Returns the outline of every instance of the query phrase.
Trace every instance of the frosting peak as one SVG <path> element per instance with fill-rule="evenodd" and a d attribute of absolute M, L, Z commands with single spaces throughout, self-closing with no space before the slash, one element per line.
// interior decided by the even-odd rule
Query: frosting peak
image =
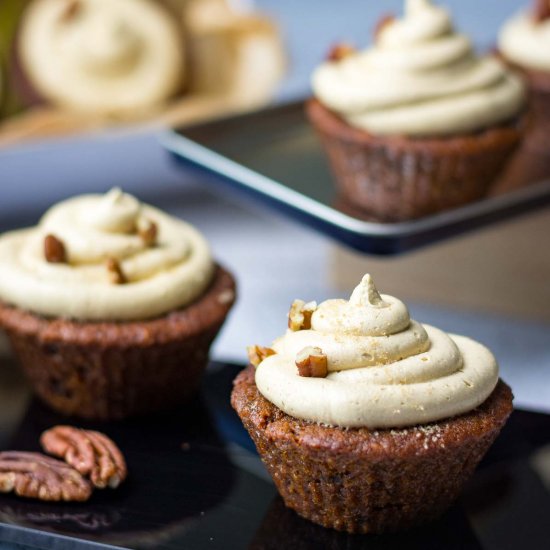
<path fill-rule="evenodd" d="M 320 304 L 311 316 L 311 329 L 289 331 L 271 345 L 275 353 L 264 359 L 256 369 L 256 383 L 262 395 L 290 415 L 316 422 L 351 427 L 388 428 L 406 426 L 439 420 L 469 411 L 484 401 L 494 389 L 498 379 L 498 367 L 492 354 L 480 344 L 461 336 L 448 335 L 440 330 L 411 320 L 406 306 L 396 298 L 378 293 L 370 276 L 366 275 L 348 300 L 329 300 Z M 300 377 L 295 360 L 304 350 L 313 348 L 326 357 L 328 375 L 324 378 Z"/>
<path fill-rule="evenodd" d="M 389 303 L 384 301 L 375 286 L 372 278 L 370 274 L 366 274 L 359 285 L 354 290 L 350 298 L 349 303 L 352 305 L 380 308 L 389 307 Z"/>
<path fill-rule="evenodd" d="M 209 283 L 213 272 L 213 264 L 208 245 L 202 236 L 191 226 L 139 201 L 117 188 L 104 195 L 86 195 L 67 200 L 53 207 L 45 214 L 36 228 L 14 231 L 0 237 L 0 300 L 43 315 L 75 318 L 81 320 L 141 320 L 157 316 L 185 305 L 200 295 Z M 51 262 L 45 252 L 45 240 L 54 238 L 63 250 L 63 261 Z M 126 284 L 113 284 L 112 270 L 117 270 L 116 282 Z"/>
<path fill-rule="evenodd" d="M 468 38 L 454 31 L 449 11 L 426 0 L 408 0 L 403 18 L 390 20 L 376 35 L 374 45 L 367 50 L 348 56 L 341 60 L 325 62 L 313 73 L 312 84 L 315 95 L 327 107 L 339 113 L 352 125 L 375 134 L 402 134 L 416 136 L 451 135 L 478 130 L 507 120 L 518 114 L 524 103 L 524 91 L 520 80 L 506 69 L 503 63 L 492 57 L 477 57 Z"/>
<path fill-rule="evenodd" d="M 130 233 L 134 231 L 136 226 L 141 207 L 139 201 L 130 195 L 124 193 L 118 188 L 114 188 L 106 194 L 94 205 L 87 211 L 83 213 L 83 221 L 90 227 L 102 231 L 113 233 Z"/>

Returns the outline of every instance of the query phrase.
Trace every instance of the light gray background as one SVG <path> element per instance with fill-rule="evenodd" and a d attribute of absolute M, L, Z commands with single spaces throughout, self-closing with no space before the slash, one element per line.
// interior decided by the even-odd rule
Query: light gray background
<path fill-rule="evenodd" d="M 245 345 L 252 343 L 266 344 L 284 331 L 288 306 L 294 298 L 322 300 L 336 295 L 328 279 L 329 242 L 312 231 L 250 204 L 246 204 L 208 192 L 195 179 L 175 170 L 156 143 L 155 136 L 145 133 L 129 135 L 124 131 L 98 136 L 27 145 L 0 152 L 0 229 L 34 222 L 42 209 L 66 196 L 86 191 L 98 191 L 119 185 L 184 217 L 199 227 L 209 239 L 216 256 L 235 273 L 239 281 L 239 301 L 214 349 L 214 357 L 245 362 Z M 288 45 L 290 61 L 289 74 L 278 95 L 279 100 L 307 95 L 309 74 L 333 42 L 345 40 L 361 46 L 366 45 L 379 14 L 399 10 L 401 3 L 396 1 L 260 0 L 256 3 L 279 21 Z M 415 318 L 453 332 L 474 336 L 494 350 L 500 362 L 503 376 L 513 386 L 517 406 L 550 411 L 550 326 L 518 319 L 508 319 L 488 314 L 452 311 L 413 303 L 410 310 Z M 454 12 L 457 26 L 468 31 L 482 50 L 493 46 L 498 25 L 522 4 L 509 0 L 447 1 Z M 382 280 L 377 282 L 383 292 L 391 293 Z"/>

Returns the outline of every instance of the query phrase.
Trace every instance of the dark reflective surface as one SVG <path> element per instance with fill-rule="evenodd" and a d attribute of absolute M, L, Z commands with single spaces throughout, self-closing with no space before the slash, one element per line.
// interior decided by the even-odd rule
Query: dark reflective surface
<path fill-rule="evenodd" d="M 0 494 L 0 540 L 17 541 L 33 547 L 70 549 L 96 547 L 98 543 L 120 547 L 172 549 L 182 548 L 327 549 L 426 549 L 435 548 L 464 549 L 550 548 L 550 494 L 543 482 L 545 460 L 550 461 L 550 416 L 516 410 L 501 436 L 484 461 L 458 503 L 436 522 L 404 533 L 379 536 L 348 535 L 314 525 L 286 508 L 266 475 L 249 439 L 229 404 L 231 382 L 240 367 L 214 364 L 206 377 L 202 394 L 189 406 L 171 415 L 110 424 L 78 424 L 103 430 L 117 441 L 127 457 L 131 474 L 127 482 L 117 491 L 96 492 L 87 504 L 47 504 Z M 38 450 L 38 437 L 45 428 L 65 421 L 33 399 L 24 413 L 17 418 L 6 407 L 1 408 L 2 444 L 5 448 Z M 13 371 L 0 360 L 0 382 Z M 24 395 L 24 385 L 14 386 Z"/>
<path fill-rule="evenodd" d="M 464 512 L 457 504 L 439 520 L 428 525 L 401 533 L 382 535 L 352 535 L 322 528 L 300 517 L 284 506 L 284 501 L 279 497 L 275 498 L 250 547 L 253 550 L 277 550 L 283 539 L 287 547 L 297 550 L 312 550 L 320 548 L 334 550 L 338 549 L 355 550 L 366 548 L 371 549 L 400 550 L 406 548 L 410 550 L 433 548 L 450 550 L 467 549 L 483 549 L 472 529 Z"/>

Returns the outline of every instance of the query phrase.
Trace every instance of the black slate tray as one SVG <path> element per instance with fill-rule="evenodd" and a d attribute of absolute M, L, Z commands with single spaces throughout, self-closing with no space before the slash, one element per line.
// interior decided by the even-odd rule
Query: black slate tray
<path fill-rule="evenodd" d="M 127 457 L 131 477 L 116 491 L 96 492 L 88 503 L 78 504 L 41 503 L 0 494 L 0 541 L 16 542 L 34 548 L 73 550 L 82 548 L 229 549 L 379 549 L 505 549 L 512 548 L 549 549 L 550 493 L 542 481 L 540 465 L 546 456 L 547 474 L 550 462 L 550 416 L 532 412 L 516 411 L 503 432 L 457 503 L 439 521 L 402 534 L 373 536 L 346 535 L 314 525 L 284 507 L 229 402 L 231 383 L 240 366 L 214 363 L 206 376 L 200 396 L 186 408 L 169 415 L 109 424 L 79 423 L 104 431 L 117 441 Z M 0 414 L 1 449 L 38 450 L 37 440 L 43 429 L 65 421 L 35 400 L 31 400 L 20 417 L 3 407 Z M 0 383 L 15 372 L 12 365 L 0 358 Z M 25 399 L 26 387 L 12 383 L 13 389 Z"/>
<path fill-rule="evenodd" d="M 230 188 L 259 201 L 288 216 L 314 228 L 337 241 L 361 252 L 380 255 L 399 254 L 479 228 L 550 204 L 550 181 L 539 182 L 435 215 L 401 223 L 379 223 L 353 217 L 337 209 L 338 200 L 326 158 L 319 141 L 305 115 L 302 101 L 191 126 L 169 130 L 159 135 L 160 142 L 179 164 L 197 171 L 203 180 L 214 183 L 221 189 Z"/>

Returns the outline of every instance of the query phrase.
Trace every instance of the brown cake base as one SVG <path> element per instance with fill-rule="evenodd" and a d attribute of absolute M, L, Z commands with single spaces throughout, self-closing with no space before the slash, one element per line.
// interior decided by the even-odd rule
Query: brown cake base
<path fill-rule="evenodd" d="M 505 169 L 500 175 L 490 191 L 491 196 L 499 195 L 523 188 L 529 185 L 542 182 L 550 178 L 550 142 L 547 150 L 531 146 L 525 142 L 516 152 L 512 157 Z M 550 126 L 547 134 L 550 139 Z"/>
<path fill-rule="evenodd" d="M 526 138 L 526 143 L 528 147 L 540 152 L 545 151 L 550 157 L 550 145 L 549 141 L 550 131 L 550 72 L 538 71 L 521 67 L 517 65 L 509 64 L 515 69 L 522 74 L 527 84 L 529 94 L 531 117 L 530 123 Z"/>
<path fill-rule="evenodd" d="M 235 299 L 235 282 L 232 276 L 221 267 L 217 267 L 212 283 L 202 296 L 189 306 L 156 319 L 140 322 L 81 322 L 59 318 L 48 319 L 0 302 L 0 327 L 4 328 L 11 342 L 12 347 L 36 393 L 44 402 L 61 413 L 91 419 L 118 419 L 133 415 L 170 409 L 182 403 L 195 393 L 207 361 L 210 346 L 221 327 Z"/>
<path fill-rule="evenodd" d="M 511 122 L 475 133 L 451 137 L 433 138 L 411 138 L 404 136 L 375 136 L 351 126 L 315 99 L 310 99 L 306 106 L 307 113 L 319 136 L 327 155 L 339 191 L 349 203 L 380 219 L 387 221 L 402 221 L 432 214 L 477 200 L 486 195 L 490 187 L 519 143 L 523 132 L 523 120 Z"/>
<path fill-rule="evenodd" d="M 499 194 L 506 191 L 515 189 L 550 178 L 550 72 L 538 71 L 521 67 L 507 60 L 499 53 L 499 58 L 506 62 L 509 66 L 522 75 L 529 91 L 529 115 L 525 138 L 504 171 L 499 178 L 499 182 L 491 189 L 491 193 Z"/>
<path fill-rule="evenodd" d="M 462 487 L 497 436 L 512 411 L 512 392 L 506 384 L 500 380 L 492 395 L 478 408 L 464 415 L 432 424 L 405 429 L 372 431 L 365 428 L 347 429 L 316 424 L 291 417 L 263 398 L 256 387 L 253 367 L 248 367 L 235 378 L 231 402 L 243 422 L 286 505 L 305 518 L 323 526 L 353 533 L 376 533 L 399 530 L 431 520 L 441 514 L 458 496 Z"/>

